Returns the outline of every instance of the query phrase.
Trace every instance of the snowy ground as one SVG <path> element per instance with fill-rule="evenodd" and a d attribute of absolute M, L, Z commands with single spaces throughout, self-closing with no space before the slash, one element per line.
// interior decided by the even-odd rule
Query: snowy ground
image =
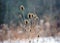
<path fill-rule="evenodd" d="M 47 37 L 47 39 L 45 36 L 44 38 L 40 38 L 30 39 L 26 39 L 18 40 L 20 39 L 14 40 L 9 40 L 11 39 L 3 41 L 3 43 L 60 43 L 60 38 L 58 37 L 53 37 L 55 38 L 51 37 Z M 0 43 L 2 43 L 1 41 Z"/>

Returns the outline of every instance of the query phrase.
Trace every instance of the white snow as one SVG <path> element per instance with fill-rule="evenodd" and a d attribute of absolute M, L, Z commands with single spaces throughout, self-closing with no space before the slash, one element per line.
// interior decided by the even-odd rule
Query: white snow
<path fill-rule="evenodd" d="M 7 40 L 3 41 L 3 43 L 29 43 L 30 40 L 31 42 L 32 43 L 60 43 L 60 38 L 56 38 L 50 37 L 44 37 L 42 38 L 41 36 L 40 38 L 30 39 L 26 39 L 18 40 L 20 39 L 14 40 L 9 40 L 11 41 Z M 2 43 L 1 40 L 0 43 Z"/>

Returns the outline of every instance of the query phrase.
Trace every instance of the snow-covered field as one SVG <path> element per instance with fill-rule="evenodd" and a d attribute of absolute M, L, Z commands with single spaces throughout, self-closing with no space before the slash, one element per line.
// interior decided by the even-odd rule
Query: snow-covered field
<path fill-rule="evenodd" d="M 15 40 L 11 40 L 10 39 L 8 40 L 4 40 L 6 41 L 0 42 L 1 43 L 60 43 L 60 38 L 58 37 L 42 37 L 44 38 L 41 37 L 39 38 L 30 39 L 26 39 L 18 40 L 20 39 Z"/>

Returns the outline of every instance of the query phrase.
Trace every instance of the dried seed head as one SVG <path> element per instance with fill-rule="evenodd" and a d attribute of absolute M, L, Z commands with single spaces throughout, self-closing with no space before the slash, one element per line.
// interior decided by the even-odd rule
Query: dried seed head
<path fill-rule="evenodd" d="M 39 19 L 37 16 L 33 19 L 35 20 Z"/>
<path fill-rule="evenodd" d="M 39 34 L 38 37 L 39 39 Z"/>
<path fill-rule="evenodd" d="M 32 13 L 28 13 L 28 18 L 32 19 L 34 14 Z"/>
<path fill-rule="evenodd" d="M 28 20 L 24 20 L 24 24 L 27 24 L 25 25 L 29 24 L 29 21 Z"/>
<path fill-rule="evenodd" d="M 25 9 L 23 5 L 21 5 L 20 8 L 21 11 L 25 11 L 23 10 Z"/>
<path fill-rule="evenodd" d="M 22 18 L 22 16 L 20 15 L 17 17 Z"/>
<path fill-rule="evenodd" d="M 31 28 L 30 31 L 31 33 Z"/>
<path fill-rule="evenodd" d="M 34 17 L 34 18 L 38 16 L 36 14 L 32 16 Z"/>

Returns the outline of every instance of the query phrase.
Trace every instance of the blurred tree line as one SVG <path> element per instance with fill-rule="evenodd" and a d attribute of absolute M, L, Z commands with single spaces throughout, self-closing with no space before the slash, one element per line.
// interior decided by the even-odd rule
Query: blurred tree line
<path fill-rule="evenodd" d="M 31 3 L 30 1 L 27 1 L 27 0 L 25 1 L 24 0 L 0 0 L 0 24 L 4 23 L 5 15 L 7 15 L 8 16 L 9 15 L 10 18 L 11 20 L 13 17 L 14 16 L 14 19 L 15 19 L 15 16 L 14 15 L 12 16 L 11 14 L 17 14 L 17 12 L 21 12 L 18 10 L 18 6 L 22 4 L 25 5 L 25 7 L 27 9 L 27 8 L 32 7 L 30 5 L 32 5 L 32 4 L 30 4 Z M 32 2 L 34 2 L 33 5 L 40 5 L 41 4 L 41 6 L 39 6 L 40 9 L 36 9 L 37 11 L 36 12 L 38 12 L 38 14 L 42 15 L 41 12 L 43 13 L 46 9 L 49 9 L 49 7 L 47 7 L 48 5 L 46 5 L 46 7 L 43 6 L 43 10 L 42 11 L 40 7 L 43 5 L 43 1 L 41 1 L 41 3 L 40 3 L 40 0 L 39 3 L 35 3 L 36 0 Z M 55 0 L 56 3 L 55 4 L 54 7 L 56 7 L 56 9 L 60 12 L 60 0 Z M 8 9 L 6 9 L 6 7 L 7 5 L 10 7 Z M 6 14 L 6 12 L 7 10 L 10 12 L 8 14 Z M 29 10 L 26 10 L 26 14 L 27 14 L 28 11 L 29 11 L 30 9 Z M 6 5 L 6 2 L 8 2 L 8 4 Z M 7 22 L 9 19 L 6 19 Z M 35 6 L 33 6 L 33 9 Z M 45 0 L 46 2 L 47 0 Z M 27 4 L 28 2 L 29 4 Z M 59 14 L 60 15 L 60 13 Z M 49 0 L 48 0 L 49 1 Z M 30 3 L 29 3 L 30 2 Z M 49 2 L 48 2 L 49 3 Z M 46 3 L 47 4 L 47 3 Z M 28 6 L 28 7 L 27 6 Z M 33 10 L 32 10 L 33 11 Z M 26 16 L 26 15 L 25 15 Z M 8 18 L 8 17 L 7 17 Z"/>
<path fill-rule="evenodd" d="M 5 2 L 5 0 L 0 0 L 0 24 L 4 23 L 3 22 L 4 17 L 6 9 Z"/>

